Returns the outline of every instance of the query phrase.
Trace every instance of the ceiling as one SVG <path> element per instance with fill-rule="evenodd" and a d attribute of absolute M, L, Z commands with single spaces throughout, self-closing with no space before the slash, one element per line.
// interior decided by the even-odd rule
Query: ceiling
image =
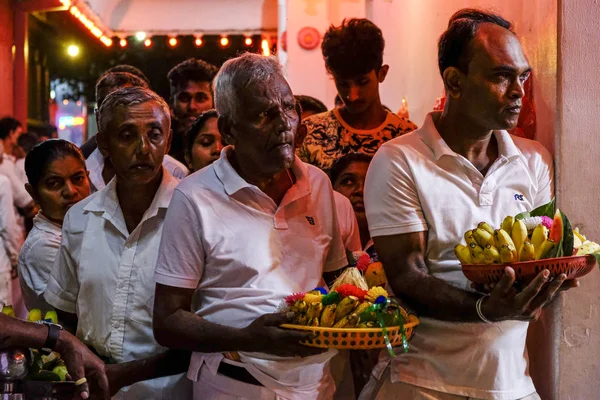
<path fill-rule="evenodd" d="M 144 31 L 151 34 L 181 34 L 204 33 L 210 34 L 233 33 L 257 33 L 277 30 L 277 0 L 172 0 L 168 1 L 160 0 L 82 0 L 93 11 L 106 27 L 118 35 L 129 35 L 138 31 Z"/>

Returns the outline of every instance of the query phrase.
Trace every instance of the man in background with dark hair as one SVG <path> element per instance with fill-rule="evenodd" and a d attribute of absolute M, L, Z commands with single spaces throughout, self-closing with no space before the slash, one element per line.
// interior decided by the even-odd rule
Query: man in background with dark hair
<path fill-rule="evenodd" d="M 105 73 L 118 72 L 125 72 L 133 75 L 138 77 L 143 80 L 146 84 L 149 89 L 150 87 L 150 82 L 149 80 L 143 72 L 137 68 L 133 66 L 125 64 L 121 64 L 115 66 L 108 69 Z M 98 107 L 100 106 L 99 104 Z"/>
<path fill-rule="evenodd" d="M 23 175 L 18 172 L 16 164 L 17 159 L 13 154 L 18 145 L 17 141 L 23 131 L 21 123 L 14 118 L 8 116 L 0 119 L 0 140 L 3 150 L 0 154 L 0 175 L 4 175 L 10 180 L 14 203 L 16 208 L 27 218 L 33 218 L 37 211 L 32 198 L 26 191 L 24 186 L 27 181 L 22 179 Z"/>
<path fill-rule="evenodd" d="M 379 86 L 385 79 L 390 66 L 383 64 L 384 40 L 381 30 L 368 19 L 351 19 L 343 21 L 340 27 L 331 26 L 325 34 L 322 43 L 322 52 L 328 73 L 332 75 L 343 105 L 331 111 L 310 117 L 303 122 L 307 129 L 307 136 L 298 154 L 301 159 L 327 171 L 336 159 L 346 154 L 357 152 L 373 155 L 383 143 L 395 137 L 416 129 L 415 124 L 388 111 L 382 105 L 379 92 Z"/>
<path fill-rule="evenodd" d="M 303 120 L 313 115 L 322 113 L 327 112 L 327 107 L 319 100 L 313 97 L 305 95 L 294 95 L 296 102 L 300 104 L 302 112 L 301 120 Z"/>
<path fill-rule="evenodd" d="M 462 238 L 464 232 L 483 221 L 498 228 L 505 216 L 531 210 L 547 203 L 553 198 L 553 163 L 550 153 L 539 143 L 510 135 L 507 131 L 517 125 L 526 83 L 531 69 L 517 37 L 511 30 L 511 24 L 500 16 L 477 10 L 463 9 L 454 14 L 438 42 L 438 61 L 447 99 L 443 111 L 428 113 L 422 128 L 388 142 L 381 147 L 369 166 L 364 189 L 366 214 L 371 235 L 393 292 L 419 314 L 421 323 L 407 353 L 392 360 L 381 357 L 360 399 L 410 400 L 414 399 L 447 400 L 485 399 L 492 400 L 540 400 L 529 373 L 526 339 L 529 321 L 537 319 L 558 291 L 578 286 L 577 280 L 565 282 L 566 276 L 562 274 L 551 279 L 548 270 L 542 270 L 529 285 L 515 285 L 515 269 L 506 266 L 502 279 L 490 291 L 473 287 L 464 275 L 452 249 Z"/>
<path fill-rule="evenodd" d="M 198 116 L 203 112 L 213 108 L 212 81 L 218 71 L 217 67 L 199 59 L 190 58 L 171 69 L 167 76 L 170 87 L 170 98 L 169 103 L 172 113 L 172 124 L 173 136 L 169 154 L 180 162 L 185 163 L 183 140 L 186 132 Z"/>

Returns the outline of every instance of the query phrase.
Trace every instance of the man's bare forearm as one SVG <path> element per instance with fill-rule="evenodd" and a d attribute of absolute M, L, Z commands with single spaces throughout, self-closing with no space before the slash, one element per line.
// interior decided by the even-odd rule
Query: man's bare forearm
<path fill-rule="evenodd" d="M 38 324 L 30 323 L 13 318 L 3 314 L 0 314 L 0 325 L 2 328 L 0 331 L 0 348 L 17 347 L 40 348 L 44 345 L 48 334 L 48 327 Z"/>
<path fill-rule="evenodd" d="M 422 259 L 414 260 L 396 260 L 397 263 L 412 263 L 410 268 L 393 269 L 404 271 L 400 273 L 395 273 L 386 267 L 386 272 L 395 295 L 399 296 L 404 301 L 420 315 L 447 321 L 464 322 L 481 322 L 475 307 L 477 301 L 481 295 L 458 288 L 440 279 L 430 275 Z"/>
<path fill-rule="evenodd" d="M 213 323 L 206 320 L 191 312 L 180 309 L 175 312 L 164 319 L 164 321 L 157 323 L 155 317 L 154 333 L 156 340 L 162 345 L 170 348 L 181 349 L 189 351 L 210 353 L 214 352 L 241 351 L 247 350 L 250 340 L 242 329 L 234 328 Z"/>
<path fill-rule="evenodd" d="M 120 388 L 142 381 L 184 373 L 188 370 L 191 352 L 179 350 L 169 350 L 169 351 L 149 357 L 124 363 L 108 367 L 113 370 L 108 373 L 112 384 Z"/>

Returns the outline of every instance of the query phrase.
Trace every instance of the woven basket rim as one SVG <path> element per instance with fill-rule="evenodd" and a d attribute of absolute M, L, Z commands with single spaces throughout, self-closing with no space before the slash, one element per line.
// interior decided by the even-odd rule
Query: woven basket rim
<path fill-rule="evenodd" d="M 537 260 L 529 261 L 508 263 L 498 264 L 461 264 L 463 268 L 475 268 L 480 269 L 484 268 L 491 269 L 503 268 L 509 266 L 513 266 L 522 267 L 539 265 L 554 262 L 573 262 L 589 258 L 590 257 L 594 258 L 594 262 L 597 262 L 594 256 L 590 254 L 587 255 L 579 255 L 565 257 L 553 258 Z"/>
<path fill-rule="evenodd" d="M 336 328 L 311 326 L 290 324 L 284 324 L 280 326 L 284 328 L 300 330 L 306 330 L 322 332 L 347 333 L 381 333 L 383 328 Z M 411 316 L 411 322 L 404 324 L 404 330 L 409 329 L 414 327 L 420 324 L 419 318 L 415 316 Z M 396 326 L 386 327 L 387 332 L 394 332 L 400 330 L 400 325 Z"/>

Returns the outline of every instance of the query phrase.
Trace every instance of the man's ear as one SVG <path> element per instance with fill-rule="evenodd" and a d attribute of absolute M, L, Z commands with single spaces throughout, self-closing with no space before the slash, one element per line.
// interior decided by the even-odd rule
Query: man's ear
<path fill-rule="evenodd" d="M 442 77 L 444 82 L 445 87 L 449 97 L 456 98 L 460 97 L 464 86 L 465 74 L 455 67 L 448 67 L 443 73 Z"/>
<path fill-rule="evenodd" d="M 383 83 L 388 73 L 389 69 L 389 65 L 385 64 L 379 69 L 377 76 L 378 74 L 378 81 L 379 83 Z"/>
<path fill-rule="evenodd" d="M 230 121 L 225 117 L 219 115 L 217 123 L 219 131 L 221 135 L 224 139 L 226 143 L 235 146 L 236 144 L 236 139 L 232 133 L 232 127 Z"/>

